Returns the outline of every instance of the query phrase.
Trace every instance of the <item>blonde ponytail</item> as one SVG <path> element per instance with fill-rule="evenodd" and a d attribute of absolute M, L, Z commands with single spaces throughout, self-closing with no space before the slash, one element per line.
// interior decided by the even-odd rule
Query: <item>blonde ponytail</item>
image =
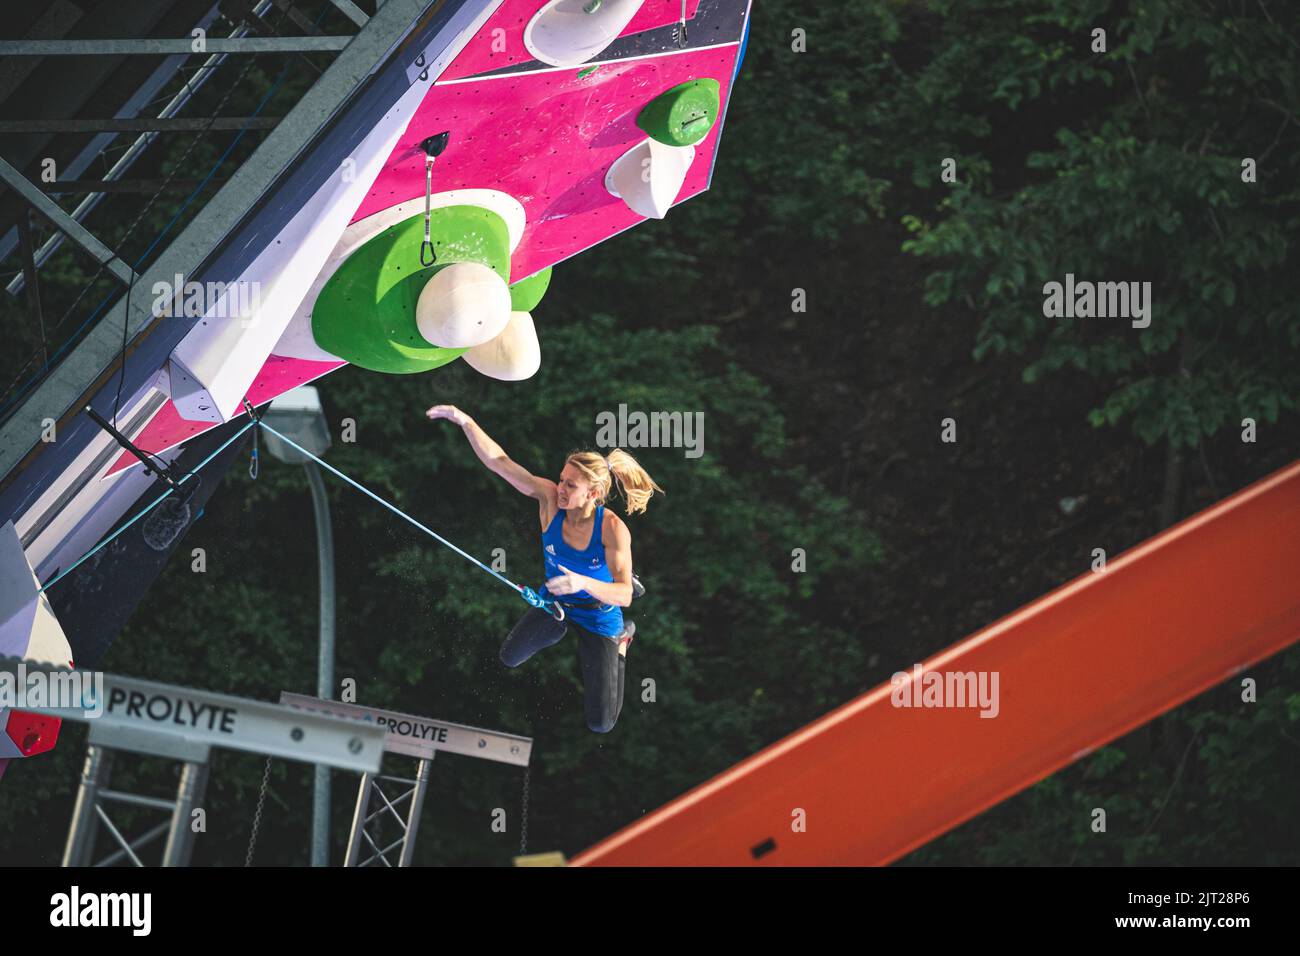
<path fill-rule="evenodd" d="M 631 455 L 616 447 L 607 457 L 591 451 L 572 452 L 565 462 L 576 466 L 597 490 L 600 504 L 605 502 L 613 489 L 614 481 L 626 501 L 628 515 L 646 512 L 649 501 L 655 492 L 665 493 Z"/>
<path fill-rule="evenodd" d="M 607 465 L 627 503 L 627 513 L 631 515 L 646 511 L 654 492 L 665 493 L 633 457 L 621 449 L 615 448 L 606 458 Z"/>

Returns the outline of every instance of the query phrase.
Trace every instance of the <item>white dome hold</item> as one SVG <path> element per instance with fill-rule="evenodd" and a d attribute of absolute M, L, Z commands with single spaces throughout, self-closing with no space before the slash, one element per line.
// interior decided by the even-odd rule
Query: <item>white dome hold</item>
<path fill-rule="evenodd" d="M 645 218 L 656 219 L 664 218 L 681 190 L 696 155 L 695 146 L 670 146 L 648 138 L 619 157 L 611 166 L 605 178 L 605 185 L 608 192 L 624 201 L 631 210 Z"/>
<path fill-rule="evenodd" d="M 505 381 L 517 381 L 529 378 L 539 370 L 541 361 L 540 347 L 531 313 L 517 311 L 512 313 L 504 330 L 492 340 L 477 346 L 464 353 L 462 358 L 475 370 L 492 378 Z"/>
<path fill-rule="evenodd" d="M 576 66 L 598 56 L 625 30 L 645 0 L 550 0 L 533 16 L 525 27 L 523 38 L 526 49 L 537 60 L 558 67 Z"/>
<path fill-rule="evenodd" d="M 507 282 L 490 268 L 479 263 L 454 263 L 434 275 L 421 291 L 416 308 L 416 319 L 421 336 L 433 345 L 448 348 L 469 348 L 488 342 L 500 334 L 511 318 L 511 301 Z"/>

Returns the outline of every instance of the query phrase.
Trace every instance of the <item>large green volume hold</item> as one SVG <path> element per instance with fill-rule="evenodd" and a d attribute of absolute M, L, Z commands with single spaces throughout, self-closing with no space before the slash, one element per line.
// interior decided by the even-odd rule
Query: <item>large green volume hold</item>
<path fill-rule="evenodd" d="M 716 121 L 720 108 L 720 84 L 709 77 L 686 82 L 661 93 L 642 109 L 636 120 L 637 125 L 652 138 L 666 145 L 679 147 L 693 145 L 705 137 Z"/>
<path fill-rule="evenodd" d="M 511 304 L 512 311 L 531 312 L 540 302 L 549 284 L 553 268 L 548 266 L 540 271 L 510 286 Z"/>
<path fill-rule="evenodd" d="M 314 339 L 322 349 L 363 368 L 387 373 L 416 373 L 436 368 L 458 358 L 466 349 L 437 347 L 421 337 L 416 319 L 416 308 L 421 291 L 433 275 L 455 262 L 476 262 L 490 267 L 508 283 L 510 267 L 509 236 L 505 221 L 495 213 L 478 206 L 452 206 L 431 210 L 431 234 L 437 259 L 431 267 L 421 266 L 420 250 L 424 235 L 424 215 L 420 213 L 388 228 L 358 248 L 324 285 L 311 314 Z"/>

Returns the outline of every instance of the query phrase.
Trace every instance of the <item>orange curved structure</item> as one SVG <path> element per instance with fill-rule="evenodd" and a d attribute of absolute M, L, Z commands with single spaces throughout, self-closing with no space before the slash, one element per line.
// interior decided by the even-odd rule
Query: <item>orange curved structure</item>
<path fill-rule="evenodd" d="M 921 673 L 984 675 L 986 689 L 997 689 L 996 708 L 945 707 L 895 706 L 919 681 L 913 670 L 897 688 L 888 683 L 836 709 L 575 857 L 570 865 L 876 865 L 889 863 L 1066 765 L 1293 643 L 1300 635 L 1300 462 L 1295 463 L 1110 561 L 1105 570 L 1085 574 L 922 663 Z"/>

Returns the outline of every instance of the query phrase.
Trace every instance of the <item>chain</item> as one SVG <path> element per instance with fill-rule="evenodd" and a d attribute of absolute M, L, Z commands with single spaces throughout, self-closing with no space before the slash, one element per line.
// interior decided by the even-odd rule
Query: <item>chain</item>
<path fill-rule="evenodd" d="M 266 762 L 258 800 L 254 817 L 244 866 L 247 868 L 252 866 L 255 847 L 259 832 L 265 799 L 268 787 L 272 762 L 272 758 L 268 756 Z"/>
<path fill-rule="evenodd" d="M 526 767 L 525 771 L 522 794 L 522 803 L 520 851 L 520 857 L 527 854 L 528 819 L 530 772 L 530 767 Z"/>

